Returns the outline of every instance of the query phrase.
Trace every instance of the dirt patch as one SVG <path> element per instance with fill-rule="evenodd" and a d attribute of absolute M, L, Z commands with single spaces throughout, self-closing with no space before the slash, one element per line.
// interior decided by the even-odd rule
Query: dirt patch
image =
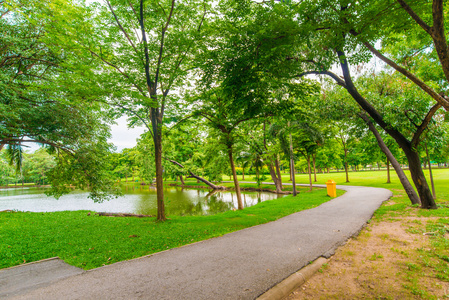
<path fill-rule="evenodd" d="M 440 299 L 449 298 L 449 283 L 437 279 L 433 274 L 432 269 L 427 268 L 420 255 L 420 251 L 429 250 L 430 245 L 429 236 L 425 234 L 425 223 L 432 218 L 416 217 L 398 217 L 379 222 L 375 221 L 369 224 L 356 238 L 350 239 L 346 245 L 338 249 L 335 254 L 326 265 L 301 287 L 294 291 L 287 299 L 291 300 L 296 299 Z"/>

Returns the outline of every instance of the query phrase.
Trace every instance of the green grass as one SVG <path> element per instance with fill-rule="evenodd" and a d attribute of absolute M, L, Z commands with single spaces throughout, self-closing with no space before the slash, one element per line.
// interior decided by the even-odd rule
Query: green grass
<path fill-rule="evenodd" d="M 312 192 L 308 192 L 308 187 L 301 187 L 299 196 L 295 198 L 291 196 L 264 202 L 240 211 L 234 211 L 208 216 L 174 217 L 163 223 L 155 222 L 155 218 L 118 218 L 100 217 L 86 211 L 43 213 L 6 212 L 0 213 L 0 254 L 0 268 L 8 267 L 51 257 L 58 256 L 70 264 L 85 269 L 89 269 L 158 252 L 214 237 L 245 228 L 272 221 L 284 216 L 319 205 L 329 199 L 324 189 L 316 189 Z M 426 217 L 436 217 L 426 225 L 416 223 L 409 230 L 415 230 L 417 235 L 426 232 L 436 232 L 430 236 L 431 245 L 426 249 L 410 250 L 409 256 L 418 259 L 410 262 L 423 269 L 430 268 L 433 276 L 448 282 L 448 266 L 449 248 L 447 234 L 449 210 L 449 169 L 435 169 L 434 174 L 439 210 L 423 210 L 411 206 L 394 172 L 391 173 L 392 184 L 386 184 L 386 171 L 373 171 L 351 172 L 349 185 L 358 185 L 388 188 L 393 191 L 395 201 L 382 206 L 375 214 L 376 221 L 388 221 L 396 217 L 411 214 Z M 409 288 L 419 294 L 420 287 L 418 278 L 423 274 L 408 267 L 407 278 Z M 323 184 L 331 178 L 339 184 L 346 184 L 344 171 L 339 173 L 318 174 L 318 184 Z M 298 184 L 308 184 L 307 174 L 297 174 L 296 179 Z M 254 184 L 241 182 L 241 187 L 254 187 Z M 186 185 L 204 185 L 191 181 L 186 181 Z M 245 176 L 246 181 L 255 181 L 251 177 Z M 269 185 L 262 185 L 261 188 L 274 188 Z M 284 182 L 288 182 L 288 175 L 284 175 Z M 231 187 L 232 183 L 221 184 Z M 285 185 L 285 190 L 292 189 Z M 338 190 L 338 195 L 344 193 Z"/>
<path fill-rule="evenodd" d="M 425 233 L 429 235 L 429 245 L 422 249 L 417 249 L 410 245 L 410 252 L 400 253 L 410 260 L 405 266 L 405 270 L 402 276 L 404 281 L 403 287 L 419 297 L 426 299 L 436 298 L 426 288 L 423 284 L 423 276 L 428 277 L 430 281 L 435 278 L 445 282 L 449 282 L 449 169 L 432 169 L 435 183 L 437 210 L 427 210 L 421 209 L 417 206 L 412 206 L 393 169 L 391 173 L 391 183 L 387 183 L 387 170 L 371 171 L 349 172 L 350 183 L 346 183 L 345 172 L 325 174 L 317 174 L 317 184 L 323 184 L 330 179 L 334 180 L 338 185 L 368 186 L 386 188 L 393 192 L 393 198 L 378 209 L 375 213 L 374 222 L 387 222 L 399 220 L 403 217 L 428 217 L 433 218 L 426 223 L 416 219 L 410 223 L 407 231 L 414 234 L 421 235 Z M 295 179 L 298 184 L 307 184 L 309 179 L 307 174 L 296 174 Z M 283 175 L 283 182 L 289 182 L 289 175 Z M 382 258 L 375 254 L 369 260 L 377 260 Z M 424 171 L 430 185 L 428 169 Z M 365 230 L 360 236 L 370 235 Z M 255 179 L 245 176 L 248 181 Z M 449 299 L 449 290 L 445 296 Z M 404 172 L 409 176 L 409 171 Z M 408 225 L 405 220 L 404 225 Z"/>
<path fill-rule="evenodd" d="M 345 185 L 366 186 L 379 187 L 391 189 L 398 189 L 402 190 L 402 186 L 393 168 L 390 173 L 391 177 L 391 183 L 386 183 L 387 179 L 387 170 L 373 171 L 367 171 L 349 172 L 349 183 L 346 183 L 345 172 L 317 173 L 317 182 L 312 182 L 315 184 L 325 184 L 327 180 L 333 179 L 339 185 Z M 441 197 L 446 199 L 449 198 L 449 190 L 443 189 L 449 181 L 449 169 L 437 168 L 433 168 L 432 170 L 435 181 L 437 197 L 441 195 Z M 309 182 L 308 174 L 296 174 L 295 178 L 297 184 L 308 184 Z M 288 174 L 282 174 L 283 182 L 290 183 Z M 245 175 L 245 181 L 255 181 L 254 176 Z M 430 186 L 429 174 L 428 170 L 426 168 L 424 172 L 428 180 Z M 225 176 L 223 180 L 229 180 L 229 176 Z M 409 173 L 406 169 L 405 172 L 410 179 Z M 237 179 L 242 180 L 241 174 Z M 272 180 L 266 179 L 267 182 Z"/>
<path fill-rule="evenodd" d="M 449 176 L 449 169 L 435 169 L 433 172 L 437 197 L 436 201 L 438 210 L 427 210 L 421 209 L 417 206 L 412 206 L 403 189 L 395 173 L 391 173 L 392 183 L 386 184 L 386 171 L 367 171 L 350 173 L 350 183 L 345 183 L 345 173 L 318 174 L 318 183 L 323 183 L 331 178 L 339 184 L 360 185 L 387 188 L 393 192 L 393 199 L 381 206 L 375 213 L 373 222 L 384 222 L 397 221 L 404 217 L 430 217 L 427 223 L 420 220 L 404 221 L 404 226 L 408 226 L 407 232 L 418 235 L 428 234 L 429 238 L 429 245 L 423 248 L 417 249 L 410 245 L 410 252 L 402 253 L 409 261 L 405 265 L 404 273 L 400 276 L 404 279 L 402 286 L 413 294 L 425 299 L 435 299 L 423 284 L 423 277 L 436 278 L 442 281 L 449 282 Z M 295 177 L 299 181 L 309 180 L 305 175 L 300 175 Z M 369 260 L 376 260 L 380 257 L 373 255 Z M 424 171 L 428 176 L 428 170 Z"/>
<path fill-rule="evenodd" d="M 0 268 L 3 268 L 57 256 L 72 265 L 85 269 L 90 269 L 120 261 L 130 259 L 207 239 L 245 228 L 272 221 L 295 212 L 315 207 L 329 200 L 324 189 L 318 189 L 312 192 L 304 192 L 296 197 L 288 196 L 276 200 L 266 201 L 240 211 L 230 211 L 216 215 L 200 216 L 171 217 L 168 221 L 161 223 L 152 218 L 100 217 L 87 211 L 72 211 L 45 213 L 17 212 L 6 212 L 0 213 L 0 252 L 2 256 L 0 263 Z"/>

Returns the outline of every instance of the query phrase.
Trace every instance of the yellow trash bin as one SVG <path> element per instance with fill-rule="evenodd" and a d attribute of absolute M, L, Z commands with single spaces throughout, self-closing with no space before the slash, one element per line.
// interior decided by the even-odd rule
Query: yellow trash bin
<path fill-rule="evenodd" d="M 336 182 L 332 180 L 328 180 L 326 183 L 327 187 L 327 192 L 328 196 L 332 197 L 336 197 L 337 196 L 336 191 Z"/>

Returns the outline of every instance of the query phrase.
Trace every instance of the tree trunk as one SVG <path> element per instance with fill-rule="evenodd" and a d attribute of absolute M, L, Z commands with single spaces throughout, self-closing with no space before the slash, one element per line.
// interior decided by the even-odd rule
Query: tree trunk
<path fill-rule="evenodd" d="M 292 183 L 293 191 L 293 196 L 295 196 L 297 195 L 296 186 L 295 173 L 295 169 L 293 155 L 293 145 L 291 132 L 289 136 L 290 140 L 290 174 Z M 290 127 L 290 122 L 288 122 L 288 126 Z"/>
<path fill-rule="evenodd" d="M 428 185 L 424 174 L 421 166 L 421 162 L 418 153 L 414 151 L 410 148 L 403 148 L 405 154 L 409 163 L 409 168 L 411 175 L 413 181 L 420 197 L 421 201 L 421 207 L 428 209 L 435 209 L 437 208 L 431 192 Z"/>
<path fill-rule="evenodd" d="M 212 189 L 217 190 L 224 190 L 227 188 L 223 186 L 218 186 L 212 183 L 204 178 L 201 177 L 197 175 L 192 172 L 189 171 L 190 176 L 188 177 L 192 177 L 196 179 L 197 179 L 197 183 L 202 182 L 206 184 L 212 188 Z"/>
<path fill-rule="evenodd" d="M 348 163 L 345 161 L 344 164 L 345 171 L 346 175 L 346 183 L 350 182 L 349 181 L 348 168 Z M 345 155 L 345 159 L 346 161 L 346 154 Z M 346 150 L 344 151 L 346 152 Z"/>
<path fill-rule="evenodd" d="M 381 114 L 361 95 L 353 84 L 345 54 L 343 51 L 337 50 L 337 54 L 340 59 L 340 65 L 342 69 L 344 77 L 344 86 L 350 94 L 356 101 L 374 120 L 378 124 L 397 142 L 404 152 L 408 160 L 410 173 L 421 200 L 421 207 L 428 209 L 437 209 L 436 205 L 431 193 L 425 177 L 423 173 L 419 156 L 413 149 L 416 149 L 417 143 L 416 139 L 419 139 L 419 135 L 422 131 L 414 133 L 415 145 L 408 140 L 396 129 L 385 121 Z M 430 113 L 439 107 L 435 105 L 429 113 Z"/>
<path fill-rule="evenodd" d="M 272 163 L 271 161 L 268 167 L 269 167 L 269 171 L 272 179 L 275 185 L 276 189 L 276 193 L 281 193 L 282 191 L 281 183 L 279 179 L 276 174 L 275 168 Z"/>
<path fill-rule="evenodd" d="M 153 134 L 153 139 L 155 151 L 155 157 L 156 179 L 157 205 L 157 221 L 164 221 L 166 220 L 164 199 L 163 182 L 162 152 L 162 133 L 160 127 L 162 123 L 161 117 L 159 114 L 159 109 L 155 108 L 151 108 L 151 122 Z"/>
<path fill-rule="evenodd" d="M 281 191 L 283 188 L 282 183 L 282 179 L 281 174 L 279 160 L 279 154 L 276 155 L 275 163 L 276 171 L 278 179 L 279 179 L 280 187 Z"/>
<path fill-rule="evenodd" d="M 290 173 L 292 180 L 293 196 L 296 196 L 297 194 L 296 186 L 295 171 L 294 160 L 292 159 L 294 158 L 290 159 Z"/>
<path fill-rule="evenodd" d="M 185 184 L 184 180 L 182 175 L 179 176 L 181 183 L 181 185 L 184 186 Z"/>
<path fill-rule="evenodd" d="M 305 158 L 307 159 L 308 167 L 309 182 L 309 186 L 311 187 L 309 189 L 311 192 L 313 188 L 312 183 L 312 172 L 311 168 L 310 155 L 309 155 Z"/>
<path fill-rule="evenodd" d="M 314 173 L 314 182 L 317 182 L 317 178 L 316 165 L 316 155 L 314 154 L 312 154 L 313 171 Z"/>
<path fill-rule="evenodd" d="M 165 211 L 164 196 L 163 187 L 163 179 L 162 156 L 162 150 L 160 140 L 160 135 L 159 138 L 155 138 L 155 140 L 158 139 L 158 143 L 155 142 L 155 155 L 156 177 L 156 181 L 157 203 L 157 220 L 160 221 L 164 221 L 166 220 Z"/>
<path fill-rule="evenodd" d="M 135 217 L 139 218 L 150 217 L 154 217 L 151 215 L 136 214 L 130 213 L 117 213 L 101 212 L 97 212 L 99 213 L 94 213 L 99 216 L 117 217 Z M 91 213 L 87 214 L 90 215 L 90 214 Z"/>
<path fill-rule="evenodd" d="M 228 144 L 228 154 L 230 162 L 232 174 L 233 176 L 234 182 L 238 205 L 238 209 L 241 210 L 244 208 L 243 205 L 240 188 L 239 185 L 238 179 L 236 175 L 235 165 L 234 165 L 232 149 L 232 145 Z"/>
<path fill-rule="evenodd" d="M 387 183 L 391 183 L 390 176 L 390 163 L 388 157 L 387 158 L 386 162 L 387 166 Z"/>
<path fill-rule="evenodd" d="M 410 200 L 412 204 L 420 204 L 421 202 L 419 198 L 405 174 L 400 165 L 387 146 L 380 135 L 373 123 L 369 119 L 366 115 L 362 114 L 361 117 L 367 124 L 369 126 L 369 130 L 373 133 L 377 141 L 380 148 L 394 168 L 402 185 Z"/>
<path fill-rule="evenodd" d="M 435 188 L 434 184 L 432 171 L 430 158 L 428 150 L 427 143 L 425 145 L 426 152 L 429 168 L 429 172 L 431 184 L 433 196 L 433 199 L 436 199 L 436 195 Z"/>

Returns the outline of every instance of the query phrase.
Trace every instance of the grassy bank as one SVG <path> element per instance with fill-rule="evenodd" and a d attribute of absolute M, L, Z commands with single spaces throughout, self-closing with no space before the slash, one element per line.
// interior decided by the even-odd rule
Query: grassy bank
<path fill-rule="evenodd" d="M 171 217 L 167 222 L 161 223 L 155 222 L 155 218 L 144 218 L 100 217 L 86 211 L 42 213 L 20 212 L 0 212 L 0 238 L 2 242 L 0 246 L 1 259 L 0 268 L 8 267 L 51 257 L 58 256 L 69 264 L 85 269 L 89 269 L 158 252 L 214 237 L 245 228 L 272 221 L 295 212 L 315 207 L 329 200 L 325 190 L 320 189 L 313 192 L 303 192 L 297 197 L 287 196 L 276 200 L 266 201 L 240 211 L 231 211 L 209 216 L 199 216 Z"/>

